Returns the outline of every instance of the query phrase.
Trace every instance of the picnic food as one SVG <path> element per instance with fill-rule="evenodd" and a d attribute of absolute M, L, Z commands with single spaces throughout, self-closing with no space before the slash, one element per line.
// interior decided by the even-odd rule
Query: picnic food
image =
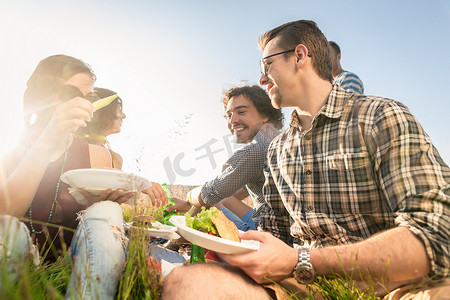
<path fill-rule="evenodd" d="M 117 98 L 117 94 L 114 95 L 110 96 L 109 96 L 102 99 L 98 100 L 93 103 L 92 104 L 94 108 L 95 112 L 96 111 L 108 105 L 114 100 Z"/>
<path fill-rule="evenodd" d="M 189 262 L 190 264 L 197 263 L 204 263 L 205 261 L 205 257 L 204 248 L 192 243 L 191 249 L 190 262 Z"/>
<path fill-rule="evenodd" d="M 156 222 L 156 220 L 153 216 L 145 215 L 138 215 L 133 218 L 133 221 L 140 225 L 151 225 Z"/>
<path fill-rule="evenodd" d="M 162 187 L 166 194 L 168 198 L 168 203 L 162 207 L 163 211 L 164 224 L 172 226 L 175 226 L 169 221 L 170 217 L 171 217 L 176 214 L 176 211 L 175 210 L 169 211 L 165 210 L 167 209 L 167 207 L 175 205 L 175 204 L 170 194 L 170 192 L 168 188 L 166 183 L 164 183 L 163 182 Z"/>
<path fill-rule="evenodd" d="M 186 226 L 204 232 L 227 239 L 233 241 L 240 242 L 238 235 L 239 232 L 235 224 L 228 219 L 226 217 L 221 211 L 214 207 L 207 210 L 202 206 L 202 211 L 192 218 L 189 213 L 185 214 L 186 222 Z"/>

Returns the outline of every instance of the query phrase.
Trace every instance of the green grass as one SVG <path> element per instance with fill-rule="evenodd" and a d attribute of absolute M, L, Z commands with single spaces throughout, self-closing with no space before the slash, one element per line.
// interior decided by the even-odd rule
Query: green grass
<path fill-rule="evenodd" d="M 0 260 L 0 299 L 20 300 L 25 299 L 64 299 L 72 268 L 71 260 L 60 258 L 54 263 L 49 264 L 45 263 L 35 267 L 30 260 L 25 260 L 18 272 L 18 281 L 11 277 L 10 263 L 4 255 Z M 146 299 L 158 299 L 161 294 L 162 288 L 160 271 L 157 264 L 149 258 L 149 252 L 148 248 L 149 242 L 145 229 L 131 231 L 129 239 L 128 257 L 124 265 L 122 275 L 118 289 L 117 299 L 121 300 Z M 324 299 L 337 299 L 341 300 L 360 299 L 378 299 L 371 288 L 367 292 L 356 288 L 348 282 L 352 281 L 340 277 L 328 278 L 319 277 L 311 286 L 311 295 L 306 299 L 315 300 L 315 293 L 320 293 Z M 135 208 L 129 207 L 124 209 L 124 221 L 131 221 L 134 215 L 149 214 L 154 215 L 156 219 L 161 220 L 163 214 L 156 209 L 148 206 Z M 50 250 L 48 246 L 46 251 L 41 251 L 42 256 Z M 293 294 L 291 299 L 297 299 Z"/>
<path fill-rule="evenodd" d="M 124 269 L 121 281 L 120 280 L 118 295 L 117 299 L 158 299 L 162 290 L 160 270 L 155 260 L 151 258 L 147 249 L 149 242 L 145 231 L 146 231 L 145 227 L 131 232 L 130 236 L 130 240 L 128 248 L 128 257 Z"/>

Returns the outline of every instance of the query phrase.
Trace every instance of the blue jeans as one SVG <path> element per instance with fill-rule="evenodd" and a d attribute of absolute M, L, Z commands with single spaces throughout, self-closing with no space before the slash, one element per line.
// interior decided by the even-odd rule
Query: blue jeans
<path fill-rule="evenodd" d="M 119 204 L 108 201 L 102 201 L 91 206 L 79 214 L 79 224 L 70 247 L 73 261 L 73 269 L 67 290 L 66 299 L 115 299 L 126 256 L 128 241 L 124 234 L 122 210 Z M 36 247 L 31 241 L 29 229 L 15 217 L 7 216 L 0 216 L 0 263 L 6 258 L 7 276 L 4 280 L 12 283 L 16 282 L 27 258 L 31 257 L 36 265 L 39 265 L 39 254 Z M 0 279 L 0 291 L 2 281 Z"/>
<path fill-rule="evenodd" d="M 36 266 L 39 265 L 40 261 L 39 253 L 36 246 L 32 243 L 29 230 L 25 224 L 21 222 L 16 218 L 8 215 L 1 215 L 0 218 L 0 292 L 2 289 L 2 283 L 10 284 L 14 284 L 17 282 L 19 274 L 24 270 L 25 263 L 29 257 Z"/>
<path fill-rule="evenodd" d="M 224 207 L 219 209 L 224 213 L 226 217 L 234 223 L 238 229 L 242 231 L 255 230 L 255 225 L 252 219 L 253 209 L 251 209 L 244 215 L 242 219 L 240 218 L 228 209 Z"/>
<path fill-rule="evenodd" d="M 72 253 L 73 265 L 73 269 L 67 290 L 66 299 L 113 299 L 116 294 L 126 256 L 128 241 L 124 234 L 122 210 L 119 204 L 109 201 L 102 201 L 91 206 L 79 215 L 79 226 L 70 246 Z"/>

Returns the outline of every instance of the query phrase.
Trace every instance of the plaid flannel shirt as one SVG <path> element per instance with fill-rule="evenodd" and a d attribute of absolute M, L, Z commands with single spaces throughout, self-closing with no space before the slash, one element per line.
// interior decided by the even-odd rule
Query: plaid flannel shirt
<path fill-rule="evenodd" d="M 450 169 L 444 162 L 419 123 L 403 104 L 389 99 L 350 93 L 334 85 L 327 101 L 313 120 L 312 130 L 302 131 L 295 109 L 292 115 L 289 128 L 273 140 L 268 150 L 267 166 L 264 171 L 266 178 L 263 192 L 268 205 L 261 217 L 263 228 L 289 244 L 297 244 L 309 247 L 321 247 L 351 243 L 362 241 L 379 232 L 398 226 L 407 226 L 423 243 L 431 262 L 433 276 L 449 276 L 450 254 L 449 246 L 450 234 Z"/>
<path fill-rule="evenodd" d="M 205 204 L 213 205 L 230 196 L 241 188 L 245 186 L 253 201 L 253 210 L 252 218 L 255 224 L 260 222 L 259 217 L 265 203 L 262 191 L 265 180 L 263 170 L 269 145 L 273 138 L 281 133 L 272 123 L 268 123 L 262 126 L 251 142 L 241 149 L 237 150 L 223 165 L 221 174 L 214 179 L 204 184 L 201 190 L 202 198 Z"/>

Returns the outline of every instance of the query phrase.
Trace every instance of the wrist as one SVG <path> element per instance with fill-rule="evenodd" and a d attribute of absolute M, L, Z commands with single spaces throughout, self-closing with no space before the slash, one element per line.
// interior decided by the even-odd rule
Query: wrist
<path fill-rule="evenodd" d="M 194 197 L 190 196 L 187 198 L 187 202 L 191 205 L 194 206 L 199 207 L 201 206 L 199 201 L 198 198 L 199 197 Z"/>
<path fill-rule="evenodd" d="M 294 272 L 296 265 L 297 267 L 298 261 L 298 249 L 291 247 L 291 251 L 289 257 L 289 277 L 293 277 Z"/>
<path fill-rule="evenodd" d="M 36 141 L 33 145 L 32 148 L 37 153 L 41 155 L 46 155 L 51 156 L 58 148 L 62 148 L 63 146 L 67 144 L 67 139 L 60 140 L 58 141 L 53 137 L 49 136 L 45 134 L 42 134 Z"/>
<path fill-rule="evenodd" d="M 201 187 L 197 187 L 190 191 L 187 196 L 187 202 L 193 206 L 200 207 L 204 205 L 201 194 Z"/>

